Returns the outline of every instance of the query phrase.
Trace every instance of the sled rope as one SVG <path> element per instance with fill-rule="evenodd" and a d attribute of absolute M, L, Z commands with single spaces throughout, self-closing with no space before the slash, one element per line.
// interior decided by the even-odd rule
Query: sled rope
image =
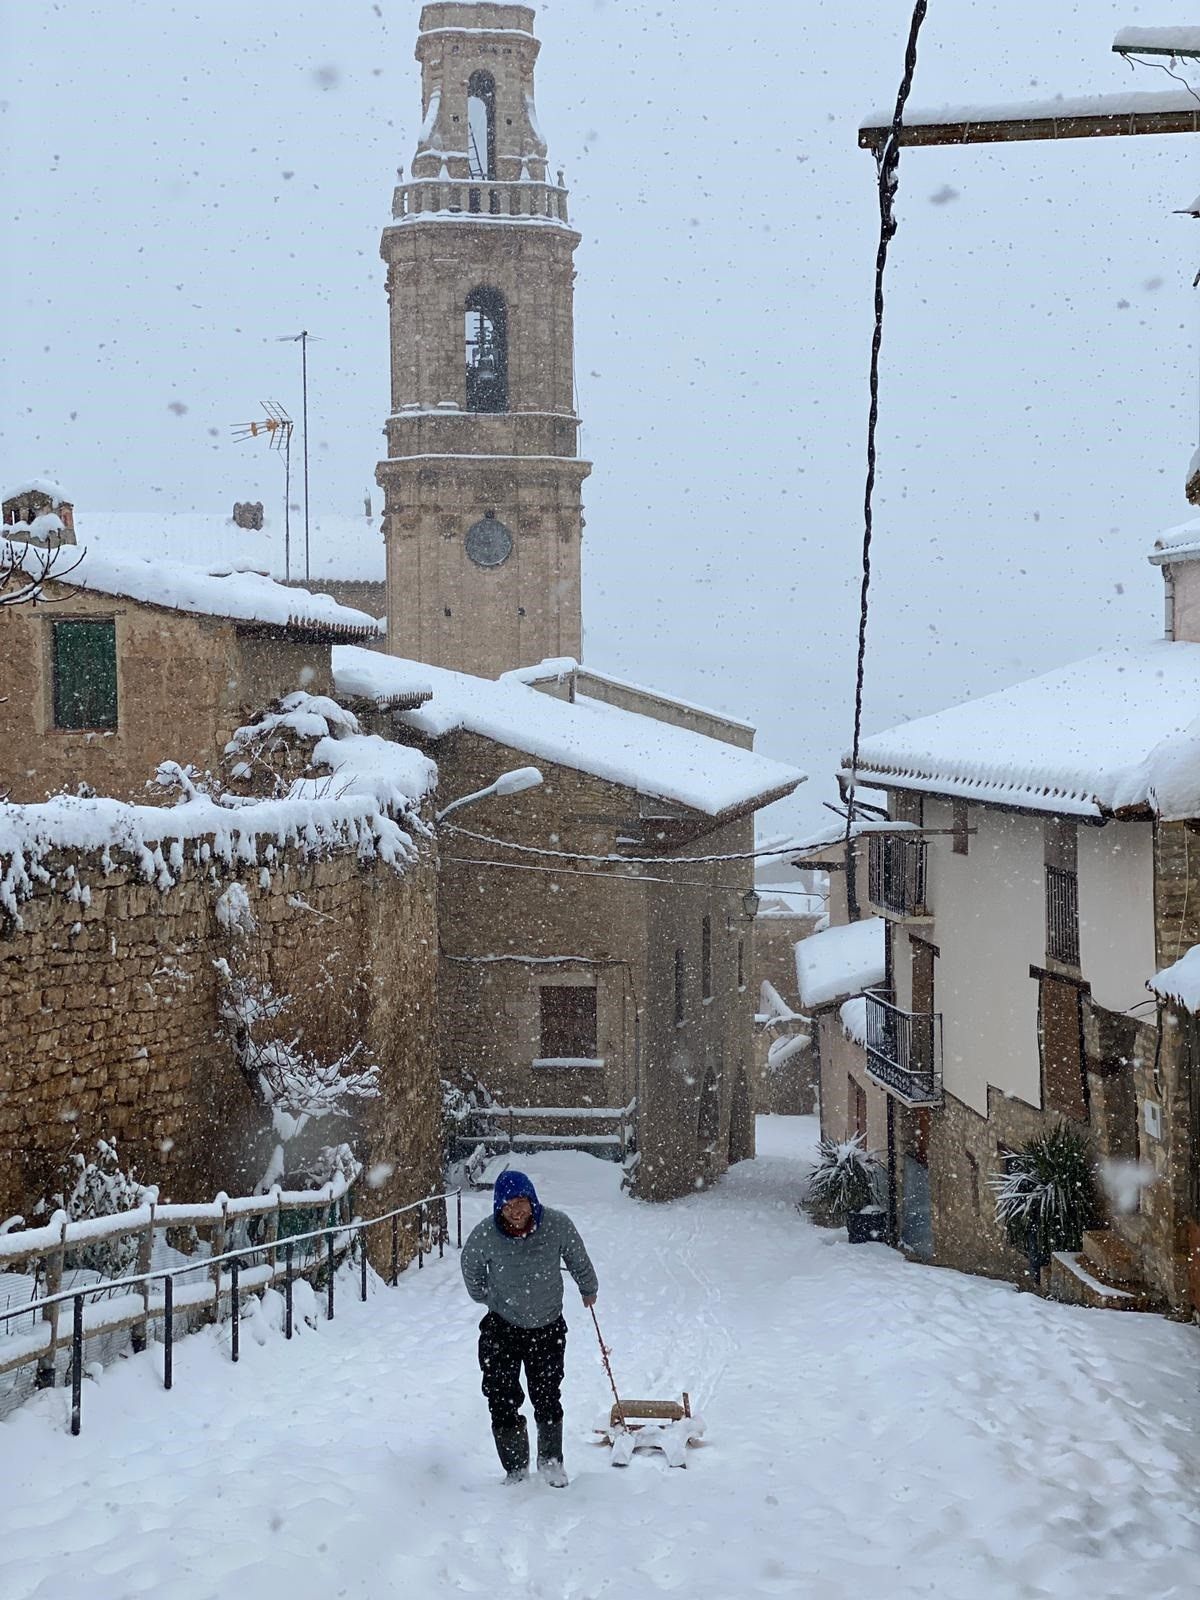
<path fill-rule="evenodd" d="M 618 1416 L 619 1416 L 622 1428 L 627 1427 L 624 1409 L 617 1390 L 609 1359 L 611 1351 L 604 1343 L 593 1306 L 590 1311 L 597 1336 L 604 1368 L 610 1383 Z"/>

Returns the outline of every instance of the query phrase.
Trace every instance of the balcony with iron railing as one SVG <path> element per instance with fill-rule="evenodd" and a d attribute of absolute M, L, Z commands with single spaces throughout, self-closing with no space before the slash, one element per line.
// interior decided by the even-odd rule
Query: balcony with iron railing
<path fill-rule="evenodd" d="M 899 1009 L 882 991 L 866 991 L 866 1046 L 868 1074 L 883 1088 L 909 1107 L 940 1106 L 942 1102 L 942 1016 L 936 1013 L 913 1013 Z"/>
<path fill-rule="evenodd" d="M 878 834 L 869 838 L 868 873 L 868 896 L 872 907 L 889 915 L 909 919 L 923 919 L 929 916 L 926 900 L 927 884 L 927 845 L 923 838 L 904 835 Z"/>

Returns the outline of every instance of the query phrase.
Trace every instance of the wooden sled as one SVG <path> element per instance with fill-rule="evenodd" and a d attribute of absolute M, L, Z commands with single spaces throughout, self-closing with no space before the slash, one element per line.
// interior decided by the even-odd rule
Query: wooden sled
<path fill-rule="evenodd" d="M 596 1430 L 602 1440 L 612 1446 L 612 1466 L 627 1466 L 638 1449 L 659 1449 L 666 1457 L 670 1466 L 687 1466 L 686 1453 L 688 1446 L 699 1443 L 704 1433 L 703 1419 L 692 1415 L 689 1396 L 685 1390 L 681 1401 L 624 1401 L 611 1407 L 607 1425 Z"/>

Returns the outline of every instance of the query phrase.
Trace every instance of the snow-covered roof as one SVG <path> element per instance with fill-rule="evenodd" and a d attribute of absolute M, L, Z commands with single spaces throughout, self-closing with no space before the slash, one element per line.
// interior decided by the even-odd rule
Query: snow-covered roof
<path fill-rule="evenodd" d="M 1182 112 L 1200 114 L 1200 106 L 1190 91 L 1182 90 L 1136 91 L 1068 97 L 1060 96 L 1035 101 L 905 108 L 902 121 L 906 127 L 1026 121 L 1049 121 L 1063 119 Z M 860 130 L 890 128 L 893 119 L 894 105 L 864 116 L 860 123 Z"/>
<path fill-rule="evenodd" d="M 344 639 L 377 637 L 383 629 L 378 620 L 363 612 L 338 604 L 330 596 L 280 584 L 260 573 L 216 571 L 163 558 L 152 559 L 108 554 L 104 548 L 69 549 L 63 580 L 75 588 L 124 597 L 176 611 L 317 632 Z M 23 549 L 19 543 L 11 547 L 19 558 Z"/>
<path fill-rule="evenodd" d="M 1200 945 L 1194 945 L 1174 963 L 1158 973 L 1147 982 L 1147 988 L 1162 999 L 1172 1000 L 1192 1013 L 1200 1013 Z"/>
<path fill-rule="evenodd" d="M 846 1001 L 842 1004 L 839 1014 L 844 1036 L 849 1040 L 865 1048 L 867 1041 L 866 1016 L 866 1000 L 864 996 L 858 996 Z"/>
<path fill-rule="evenodd" d="M 789 1059 L 799 1056 L 811 1046 L 811 1036 L 806 1033 L 798 1033 L 788 1036 L 780 1036 L 772 1041 L 767 1050 L 767 1066 L 776 1071 L 785 1065 Z"/>
<path fill-rule="evenodd" d="M 1194 517 L 1185 522 L 1171 527 L 1157 536 L 1148 558 L 1151 563 L 1158 566 L 1200 556 L 1200 517 Z M 1188 470 L 1189 478 L 1200 466 L 1200 449 L 1194 454 Z"/>
<path fill-rule="evenodd" d="M 806 1010 L 812 1010 L 858 994 L 868 988 L 882 984 L 885 974 L 884 920 L 877 917 L 831 927 L 797 942 L 795 946 L 795 961 L 800 1002 Z"/>
<path fill-rule="evenodd" d="M 68 492 L 55 482 L 49 479 L 33 478 L 6 490 L 0 497 L 0 502 L 23 498 L 32 493 L 38 493 L 50 499 L 55 506 L 71 500 Z"/>
<path fill-rule="evenodd" d="M 757 914 L 758 918 L 784 918 L 800 916 L 820 916 L 826 911 L 825 897 L 806 891 L 801 884 L 789 884 L 779 885 L 756 883 L 755 887 L 761 899 Z"/>
<path fill-rule="evenodd" d="M 1125 808 L 1148 807 L 1166 819 L 1200 815 L 1200 644 L 1159 640 L 1145 646 L 1107 651 L 1004 690 L 862 740 L 859 781 L 1068 815 L 1099 816 Z"/>
<path fill-rule="evenodd" d="M 419 683 L 432 687 L 432 698 L 419 709 L 399 713 L 406 726 L 434 740 L 463 729 L 540 758 L 634 789 L 639 794 L 679 803 L 711 817 L 762 805 L 791 792 L 806 776 L 799 770 L 704 735 L 582 696 L 570 703 L 542 693 L 509 674 L 496 681 L 351 647 L 336 648 L 332 659 L 339 694 L 384 700 Z"/>
<path fill-rule="evenodd" d="M 290 530 L 290 570 L 285 572 L 285 532 L 283 515 L 267 506 L 262 530 L 240 528 L 227 514 L 200 512 L 76 512 L 75 525 L 78 542 L 89 550 L 118 557 L 168 558 L 188 562 L 200 551 L 208 565 L 264 571 L 279 579 L 305 576 L 303 520 L 293 513 Z M 330 580 L 384 581 L 386 572 L 385 548 L 378 517 L 314 513 L 310 519 L 309 556 L 309 583 Z"/>
<path fill-rule="evenodd" d="M 1175 25 L 1156 27 L 1129 27 L 1119 30 L 1113 42 L 1114 51 L 1192 54 L 1200 53 L 1200 26 Z"/>

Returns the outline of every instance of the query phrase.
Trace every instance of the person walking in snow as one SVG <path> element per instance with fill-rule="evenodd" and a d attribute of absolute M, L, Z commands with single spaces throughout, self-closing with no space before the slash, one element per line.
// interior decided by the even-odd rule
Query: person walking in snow
<path fill-rule="evenodd" d="M 530 1454 L 527 1424 L 520 1410 L 524 1397 L 520 1380 L 523 1365 L 537 1428 L 537 1467 L 542 1480 L 556 1488 L 569 1483 L 563 1464 L 561 1385 L 563 1381 L 567 1327 L 562 1315 L 563 1300 L 562 1263 L 572 1275 L 587 1309 L 594 1305 L 598 1286 L 596 1274 L 577 1228 L 565 1213 L 540 1204 L 532 1181 L 522 1172 L 505 1170 L 494 1183 L 493 1212 L 472 1230 L 461 1253 L 461 1271 L 470 1298 L 488 1308 L 480 1326 L 478 1354 L 496 1448 L 509 1484 L 524 1480 L 528 1474 Z"/>

